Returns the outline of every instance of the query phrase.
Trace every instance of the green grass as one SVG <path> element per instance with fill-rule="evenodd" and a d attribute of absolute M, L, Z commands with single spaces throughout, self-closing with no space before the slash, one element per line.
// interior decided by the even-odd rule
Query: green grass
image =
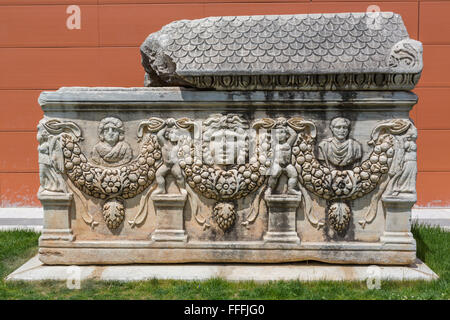
<path fill-rule="evenodd" d="M 412 230 L 417 242 L 417 256 L 439 275 L 440 279 L 429 282 L 421 281 L 399 282 L 381 282 L 381 290 L 368 290 L 365 282 L 338 282 L 324 281 L 316 282 L 280 281 L 264 283 L 256 283 L 251 281 L 241 282 L 229 282 L 219 279 L 214 279 L 206 281 L 194 281 L 154 280 L 124 283 L 120 282 L 84 281 L 81 285 L 81 290 L 73 290 L 67 289 L 65 282 L 59 281 L 23 282 L 5 282 L 4 278 L 23 263 L 36 254 L 38 234 L 25 231 L 18 231 L 0 232 L 0 280 L 0 299 L 450 299 L 450 232 L 445 232 L 438 228 L 414 225 Z"/>

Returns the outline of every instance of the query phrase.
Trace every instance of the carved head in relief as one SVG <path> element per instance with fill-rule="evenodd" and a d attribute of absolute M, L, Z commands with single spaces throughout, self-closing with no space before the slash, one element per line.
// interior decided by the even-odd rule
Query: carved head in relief
<path fill-rule="evenodd" d="M 332 132 L 334 137 L 339 141 L 342 142 L 347 139 L 350 129 L 350 120 L 345 118 L 339 117 L 334 119 L 333 119 L 330 124 L 330 128 Z"/>
<path fill-rule="evenodd" d="M 277 138 L 278 143 L 283 144 L 287 142 L 290 136 L 290 134 L 288 130 L 287 129 L 287 119 L 282 117 L 281 117 L 276 120 L 276 123 L 274 127 Z"/>
<path fill-rule="evenodd" d="M 349 119 L 341 117 L 336 117 L 330 123 L 330 129 L 332 133 L 332 137 L 323 139 L 318 145 L 318 159 L 324 161 L 329 168 L 344 170 L 351 169 L 362 157 L 362 147 L 359 142 L 349 137 L 351 121 Z"/>
<path fill-rule="evenodd" d="M 168 140 L 173 143 L 177 143 L 180 139 L 180 130 L 174 127 L 167 127 L 164 133 L 164 137 L 167 141 Z"/>
<path fill-rule="evenodd" d="M 120 119 L 112 117 L 109 117 L 102 119 L 99 125 L 98 132 L 100 141 L 108 143 L 110 146 L 114 146 L 120 141 L 124 141 L 124 130 L 122 121 Z"/>
<path fill-rule="evenodd" d="M 49 134 L 41 122 L 43 121 L 41 120 L 37 127 L 37 135 L 36 137 L 38 142 L 41 144 L 48 140 L 49 136 Z"/>
<path fill-rule="evenodd" d="M 414 143 L 417 139 L 418 135 L 417 129 L 414 127 L 413 127 L 408 131 L 410 131 L 408 135 L 407 133 L 407 140 L 410 141 L 414 141 Z"/>
<path fill-rule="evenodd" d="M 203 124 L 203 159 L 206 164 L 224 165 L 245 163 L 245 161 L 248 151 L 247 130 L 249 126 L 247 121 L 239 116 L 234 114 L 222 115 L 219 114 L 210 116 Z"/>
<path fill-rule="evenodd" d="M 91 154 L 92 159 L 94 163 L 107 166 L 112 165 L 120 165 L 131 161 L 133 154 L 132 150 L 129 144 L 124 140 L 125 136 L 125 132 L 123 123 L 120 119 L 113 117 L 106 117 L 100 121 L 98 129 L 98 136 L 100 141 L 93 147 Z"/>

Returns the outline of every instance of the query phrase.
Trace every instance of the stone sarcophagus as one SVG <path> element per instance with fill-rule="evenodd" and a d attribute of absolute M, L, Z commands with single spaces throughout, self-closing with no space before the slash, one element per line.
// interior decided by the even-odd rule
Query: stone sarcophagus
<path fill-rule="evenodd" d="M 218 17 L 173 22 L 147 38 L 140 48 L 145 72 L 145 88 L 95 88 L 73 87 L 42 93 L 39 100 L 45 115 L 38 125 L 40 183 L 39 196 L 45 211 L 44 227 L 39 244 L 39 258 L 45 264 L 120 264 L 133 263 L 240 262 L 269 263 L 314 260 L 337 263 L 380 264 L 409 264 L 415 260 L 415 242 L 410 231 L 411 209 L 416 200 L 416 129 L 408 114 L 418 98 L 410 91 L 417 84 L 422 70 L 422 45 L 410 39 L 399 14 L 381 12 L 377 14 L 356 13 L 309 15 Z"/>

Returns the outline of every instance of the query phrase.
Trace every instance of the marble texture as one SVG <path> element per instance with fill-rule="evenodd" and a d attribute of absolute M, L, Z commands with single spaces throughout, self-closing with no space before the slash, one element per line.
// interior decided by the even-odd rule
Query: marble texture
<path fill-rule="evenodd" d="M 26 281 L 53 280 L 66 281 L 81 280 L 80 287 L 84 287 L 82 281 L 90 279 L 109 281 L 138 281 L 156 279 L 191 280 L 204 280 L 219 278 L 230 281 L 249 281 L 264 282 L 278 280 L 318 281 L 322 280 L 335 281 L 366 281 L 372 286 L 376 284 L 374 280 L 379 280 L 380 289 L 383 285 L 383 281 L 411 281 L 418 280 L 431 281 L 439 278 L 428 266 L 418 259 L 413 264 L 406 266 L 364 266 L 354 265 L 340 266 L 310 262 L 307 264 L 303 263 L 274 265 L 244 265 L 240 264 L 226 265 L 217 264 L 167 265 L 148 265 L 108 266 L 81 266 L 76 269 L 72 266 L 46 266 L 35 257 L 6 277 L 6 281 Z"/>
<path fill-rule="evenodd" d="M 415 261 L 416 243 L 410 231 L 411 209 L 417 198 L 415 188 L 417 169 L 417 130 L 408 114 L 418 98 L 410 91 L 417 84 L 423 67 L 421 43 L 409 38 L 399 14 L 383 12 L 377 14 L 361 13 L 226 17 L 176 21 L 149 36 L 141 47 L 142 61 L 146 74 L 146 88 L 62 88 L 53 92 L 43 92 L 38 99 L 45 116 L 38 124 L 39 157 L 41 186 L 37 194 L 44 207 L 44 229 L 39 242 L 39 260 L 46 264 L 104 264 L 218 262 L 223 263 L 273 263 L 309 260 L 347 264 L 409 265 Z"/>
<path fill-rule="evenodd" d="M 402 164 L 402 156 L 395 157 L 395 150 L 414 127 L 409 120 L 409 111 L 418 99 L 412 92 L 374 91 L 358 91 L 348 96 L 342 92 L 268 91 L 241 92 L 200 91 L 180 88 L 63 88 L 57 91 L 41 93 L 40 101 L 47 121 L 67 129 L 57 135 L 62 148 L 65 168 L 64 178 L 73 197 L 73 202 L 66 215 L 59 215 L 65 220 L 76 240 L 49 240 L 43 237 L 40 242 L 40 259 L 48 264 L 76 264 L 169 263 L 201 261 L 218 262 L 275 262 L 308 260 L 341 263 L 409 264 L 415 259 L 415 241 L 408 233 L 410 214 L 408 209 L 395 216 L 394 225 L 402 226 L 402 236 L 406 241 L 400 243 L 386 233 L 392 231 L 386 221 L 382 196 L 396 188 L 389 188 Z M 102 166 L 91 162 L 89 153 L 98 142 L 98 125 L 106 115 L 123 121 L 124 140 L 133 150 L 134 158 L 128 163 L 115 166 Z M 318 158 L 316 147 L 321 141 L 334 135 L 330 123 L 339 116 L 349 119 L 351 124 L 344 133 L 345 139 L 354 139 L 361 145 L 362 157 L 345 170 L 337 170 Z M 290 127 L 295 133 L 288 160 L 295 169 L 295 178 L 290 188 L 299 195 L 289 193 L 289 177 L 284 171 L 276 180 L 276 186 L 266 194 L 272 164 L 283 158 L 283 138 L 278 137 L 280 126 Z M 278 210 L 284 216 L 279 220 L 270 218 L 270 196 L 300 198 L 295 210 Z M 175 151 L 181 175 L 170 171 L 170 164 L 164 174 L 159 171 L 165 158 Z M 177 128 L 177 139 L 159 141 L 157 136 L 169 123 Z M 168 211 L 162 204 L 161 196 L 178 198 L 185 194 L 186 200 Z M 407 191 L 392 196 L 397 199 L 414 196 Z M 287 229 L 277 230 L 277 221 L 286 221 Z M 193 160 L 196 154 L 201 155 L 201 167 Z M 165 184 L 158 189 L 158 176 Z M 270 220 L 275 229 L 269 231 Z M 45 209 L 48 216 L 53 208 Z"/>
<path fill-rule="evenodd" d="M 400 15 L 390 12 L 367 13 L 342 13 L 285 15 L 211 17 L 194 20 L 182 20 L 173 22 L 147 37 L 141 47 L 142 63 L 146 72 L 146 86 L 186 86 L 198 88 L 214 88 L 222 90 L 261 90 L 265 89 L 326 90 L 364 90 L 371 89 L 410 90 L 417 84 L 423 66 L 422 57 L 422 46 L 420 42 L 410 39 Z"/>

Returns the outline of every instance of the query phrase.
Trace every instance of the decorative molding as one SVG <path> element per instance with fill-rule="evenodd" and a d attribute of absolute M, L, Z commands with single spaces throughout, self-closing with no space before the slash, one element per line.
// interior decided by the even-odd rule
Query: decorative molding
<path fill-rule="evenodd" d="M 255 90 L 301 90 L 310 91 L 323 90 L 338 91 L 342 90 L 346 91 L 357 90 L 411 90 L 417 85 L 420 78 L 420 73 L 404 71 L 406 72 L 393 74 L 389 73 L 368 73 L 364 74 L 356 73 L 346 73 L 332 74 L 326 73 L 306 75 L 285 75 L 281 74 L 267 75 L 232 75 L 188 76 L 183 78 L 186 83 L 190 86 L 203 89 L 212 88 L 220 90 L 242 90 L 246 91 Z"/>
<path fill-rule="evenodd" d="M 405 39 L 396 43 L 392 48 L 390 54 L 388 58 L 388 63 L 390 68 L 398 72 L 415 73 L 420 75 L 423 68 L 423 60 L 422 56 L 423 52 L 423 47 L 421 42 L 415 40 L 409 39 Z"/>

